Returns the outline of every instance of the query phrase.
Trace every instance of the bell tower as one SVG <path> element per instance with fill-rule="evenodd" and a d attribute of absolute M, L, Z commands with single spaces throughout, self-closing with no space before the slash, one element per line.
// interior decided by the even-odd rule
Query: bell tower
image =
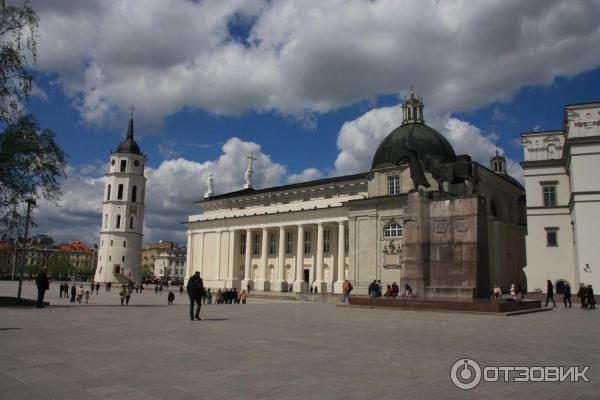
<path fill-rule="evenodd" d="M 143 230 L 145 187 L 146 180 L 144 173 L 145 156 L 134 139 L 133 109 L 129 119 L 127 137 L 120 143 L 115 152 L 111 152 L 109 170 L 106 176 L 102 212 L 102 222 L 100 234 L 100 243 L 97 267 L 94 282 L 103 282 L 122 283 L 130 281 L 141 282 L 141 258 Z"/>
<path fill-rule="evenodd" d="M 490 157 L 490 169 L 497 174 L 506 174 L 506 159 L 504 156 L 500 155 L 497 149 L 494 156 Z"/>
<path fill-rule="evenodd" d="M 402 125 L 413 123 L 424 123 L 423 112 L 424 105 L 421 96 L 415 96 L 414 90 L 411 86 L 410 98 L 404 98 L 402 105 L 403 114 L 403 118 Z"/>

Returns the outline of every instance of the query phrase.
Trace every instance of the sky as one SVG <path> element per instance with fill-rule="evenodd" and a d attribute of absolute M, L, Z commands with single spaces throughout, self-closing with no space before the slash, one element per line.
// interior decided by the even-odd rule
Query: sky
<path fill-rule="evenodd" d="M 77 238 L 93 245 L 99 238 L 102 194 L 109 156 L 125 135 L 130 105 L 135 107 L 135 136 L 148 159 L 144 241 L 172 240 L 184 245 L 187 216 L 202 211 L 193 203 L 203 197 L 209 172 L 213 174 L 216 194 L 242 189 L 248 153 L 256 154 L 254 186 L 259 188 L 368 171 L 375 151 L 381 140 L 401 123 L 401 99 L 413 88 L 424 100 L 426 122 L 447 137 L 458 154 L 468 154 L 485 165 L 495 150 L 506 155 L 510 174 L 522 181 L 520 132 L 561 128 L 564 105 L 600 100 L 600 1 L 502 0 L 479 1 L 362 1 L 314 0 L 299 1 L 81 0 L 31 1 L 40 19 L 37 61 L 30 67 L 35 77 L 35 87 L 25 110 L 35 116 L 43 127 L 53 130 L 61 147 L 68 153 L 67 178 L 62 181 L 62 199 L 56 203 L 42 201 L 34 211 L 37 232 L 51 235 L 58 242 Z"/>

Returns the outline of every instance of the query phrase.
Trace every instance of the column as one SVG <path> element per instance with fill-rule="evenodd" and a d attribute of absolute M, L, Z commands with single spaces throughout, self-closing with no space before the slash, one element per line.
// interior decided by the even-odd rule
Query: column
<path fill-rule="evenodd" d="M 219 281 L 221 277 L 220 278 L 220 273 L 221 251 L 221 236 L 222 232 L 217 230 L 216 235 L 215 251 L 214 268 L 214 275 L 213 279 L 216 281 Z"/>
<path fill-rule="evenodd" d="M 246 231 L 245 259 L 244 270 L 244 279 L 242 282 L 242 290 L 246 290 L 248 285 L 253 289 L 254 287 L 254 283 L 252 279 L 251 272 L 251 255 L 252 247 L 251 249 L 252 232 L 249 228 Z"/>
<path fill-rule="evenodd" d="M 306 292 L 306 284 L 304 280 L 304 230 L 302 225 L 298 225 L 297 240 L 296 263 L 296 279 L 293 285 L 294 292 Z"/>
<path fill-rule="evenodd" d="M 343 285 L 345 276 L 345 226 L 343 220 L 338 223 L 338 234 L 337 257 L 336 259 L 337 263 L 337 280 L 334 285 L 334 293 L 343 293 Z"/>
<path fill-rule="evenodd" d="M 267 228 L 263 228 L 262 231 L 261 254 L 259 269 L 259 279 L 255 282 L 256 290 L 269 291 L 269 282 L 267 279 L 267 272 L 268 250 L 268 232 Z"/>
<path fill-rule="evenodd" d="M 197 250 L 195 247 L 194 255 L 197 256 L 197 260 L 194 265 L 198 266 L 196 270 L 200 272 L 202 278 L 206 278 L 204 274 L 205 271 L 204 266 L 203 260 L 204 240 L 204 233 L 201 233 L 197 235 L 198 245 Z"/>
<path fill-rule="evenodd" d="M 287 288 L 288 284 L 284 277 L 285 267 L 285 239 L 286 241 L 285 232 L 285 227 L 281 226 L 283 227 L 279 227 L 278 257 L 278 265 L 277 278 L 273 285 L 272 290 L 276 291 L 280 291 L 287 292 Z"/>
<path fill-rule="evenodd" d="M 323 261 L 324 255 L 323 251 L 324 241 L 324 228 L 322 223 L 317 223 L 317 235 L 316 258 L 316 272 L 315 285 L 318 289 L 318 293 L 323 293 L 327 291 L 327 286 L 323 279 Z"/>
<path fill-rule="evenodd" d="M 237 275 L 235 267 L 236 241 L 236 237 L 238 233 L 235 229 L 229 231 L 228 271 L 228 276 L 226 282 L 226 287 L 231 288 L 239 286 L 239 277 L 235 276 Z"/>
<path fill-rule="evenodd" d="M 193 265 L 193 235 L 192 233 L 188 231 L 187 240 L 186 266 L 185 282 L 194 274 Z"/>

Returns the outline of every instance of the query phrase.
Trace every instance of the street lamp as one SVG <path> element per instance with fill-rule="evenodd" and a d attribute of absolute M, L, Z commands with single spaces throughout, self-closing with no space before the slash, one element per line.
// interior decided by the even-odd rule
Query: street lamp
<path fill-rule="evenodd" d="M 23 244 L 22 249 L 22 256 L 20 270 L 19 284 L 18 288 L 17 301 L 21 300 L 22 285 L 26 255 L 26 246 L 28 234 L 28 229 L 30 221 L 30 216 L 32 207 L 36 205 L 35 198 L 28 198 L 26 201 L 28 205 L 27 207 L 27 211 L 25 229 Z"/>

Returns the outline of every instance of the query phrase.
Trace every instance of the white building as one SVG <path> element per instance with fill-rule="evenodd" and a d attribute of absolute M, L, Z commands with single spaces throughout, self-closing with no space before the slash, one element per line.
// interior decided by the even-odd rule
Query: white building
<path fill-rule="evenodd" d="M 100 243 L 97 268 L 94 279 L 95 282 L 121 282 L 131 280 L 137 282 L 141 282 L 141 258 L 143 230 L 145 186 L 144 167 L 146 159 L 133 137 L 133 120 L 132 115 L 129 120 L 127 136 L 119 145 L 117 149 L 110 157 L 109 171 L 106 175 L 104 198 L 102 210 L 102 225 L 100 235 Z"/>
<path fill-rule="evenodd" d="M 600 169 L 600 103 L 568 104 L 565 108 L 562 128 L 552 131 L 521 133 L 525 159 L 521 164 L 525 173 L 527 205 L 527 265 L 526 270 L 529 291 L 539 289 L 545 291 L 547 280 L 551 280 L 560 292 L 565 281 L 572 286 L 584 283 L 600 287 L 600 250 L 597 229 L 600 218 L 600 180 L 598 176 Z"/>
<path fill-rule="evenodd" d="M 186 269 L 186 254 L 185 250 L 179 249 L 175 249 L 170 251 L 164 251 L 155 256 L 154 261 L 154 275 L 159 277 L 170 278 L 184 278 Z"/>
<path fill-rule="evenodd" d="M 442 135 L 424 123 L 422 101 L 412 95 L 404 102 L 404 123 L 388 135 L 375 153 L 371 170 L 363 173 L 256 190 L 252 186 L 252 157 L 247 171 L 245 189 L 215 196 L 210 189 L 204 199 L 197 202 L 203 212 L 188 218 L 187 265 L 186 279 L 199 270 L 207 287 L 244 287 L 249 284 L 256 290 L 284 291 L 291 282 L 296 292 L 304 291 L 309 286 L 316 287 L 319 292 L 341 292 L 343 280 L 349 278 L 358 293 L 365 292 L 372 279 L 380 279 L 384 283 L 400 282 L 402 270 L 399 255 L 402 251 L 402 224 L 407 194 L 413 187 L 408 161 L 396 162 L 404 155 L 401 149 L 409 149 L 422 156 L 433 157 L 443 162 L 453 162 L 460 158 Z M 473 174 L 478 178 L 476 186 L 464 181 L 445 185 L 446 191 L 456 195 L 481 196 L 486 198 L 489 280 L 506 285 L 515 282 L 524 282 L 521 269 L 525 264 L 524 238 L 525 232 L 524 188 L 505 172 L 505 166 L 493 171 L 472 161 Z M 425 164 L 426 177 L 431 184 L 428 191 L 437 191 L 437 185 Z"/>

